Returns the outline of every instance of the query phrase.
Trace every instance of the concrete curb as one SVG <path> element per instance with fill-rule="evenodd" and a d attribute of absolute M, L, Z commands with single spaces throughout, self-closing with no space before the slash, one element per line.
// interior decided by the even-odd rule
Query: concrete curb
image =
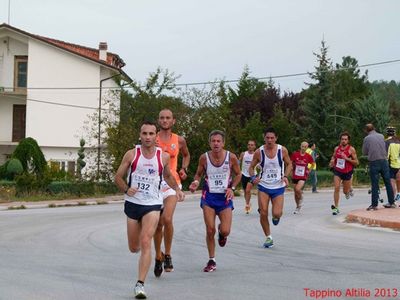
<path fill-rule="evenodd" d="M 366 209 L 362 209 L 354 210 L 348 213 L 346 217 L 346 222 L 355 223 L 361 223 L 359 224 L 375 227 L 380 227 L 389 228 L 397 230 L 400 230 L 400 208 L 380 208 L 375 211 L 366 211 Z"/>

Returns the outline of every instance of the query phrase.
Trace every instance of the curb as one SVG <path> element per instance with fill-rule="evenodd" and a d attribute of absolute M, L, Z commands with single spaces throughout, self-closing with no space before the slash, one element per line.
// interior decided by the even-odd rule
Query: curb
<path fill-rule="evenodd" d="M 396 230 L 400 230 L 400 209 L 396 208 L 381 208 L 376 211 L 368 211 L 359 209 L 349 212 L 345 219 L 346 219 L 346 222 L 353 223 L 358 223 L 369 226 L 374 227 L 379 227 L 390 228 Z"/>

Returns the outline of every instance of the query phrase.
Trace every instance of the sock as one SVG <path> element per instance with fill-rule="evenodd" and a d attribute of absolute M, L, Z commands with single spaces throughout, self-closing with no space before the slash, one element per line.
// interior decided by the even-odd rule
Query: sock
<path fill-rule="evenodd" d="M 139 280 L 136 282 L 139 283 L 143 285 L 144 285 L 144 282 Z"/>
<path fill-rule="evenodd" d="M 215 262 L 215 260 L 216 262 L 215 257 L 210 257 L 209 260 L 211 260 Z"/>

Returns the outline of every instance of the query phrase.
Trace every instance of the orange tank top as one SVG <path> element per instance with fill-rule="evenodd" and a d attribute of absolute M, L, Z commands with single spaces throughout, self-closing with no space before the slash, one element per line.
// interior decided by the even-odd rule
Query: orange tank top
<path fill-rule="evenodd" d="M 159 147 L 163 150 L 161 151 L 167 152 L 170 156 L 170 171 L 179 185 L 181 182 L 179 175 L 177 171 L 178 160 L 179 150 L 179 142 L 178 135 L 173 133 L 172 132 L 170 139 L 167 141 L 161 141 L 161 140 L 158 134 L 157 136 L 156 143 L 158 147 Z"/>

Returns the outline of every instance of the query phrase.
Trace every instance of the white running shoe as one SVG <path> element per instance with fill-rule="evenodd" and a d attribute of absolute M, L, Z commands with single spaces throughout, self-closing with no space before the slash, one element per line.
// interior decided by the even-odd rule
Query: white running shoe
<path fill-rule="evenodd" d="M 135 297 L 137 299 L 146 299 L 147 297 L 144 287 L 144 285 L 138 282 L 137 282 L 134 289 Z"/>

